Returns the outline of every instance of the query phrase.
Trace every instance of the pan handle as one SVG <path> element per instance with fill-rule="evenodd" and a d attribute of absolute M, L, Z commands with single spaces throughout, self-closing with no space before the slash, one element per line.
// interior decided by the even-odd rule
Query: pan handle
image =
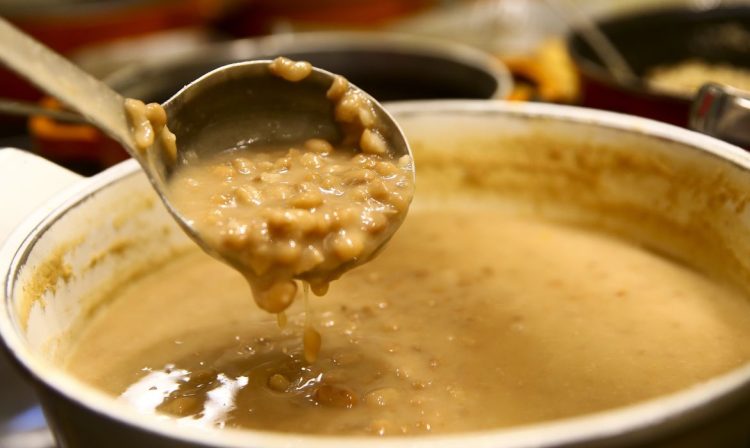
<path fill-rule="evenodd" d="M 717 83 L 709 83 L 702 86 L 699 90 L 693 101 L 690 114 L 689 126 L 692 129 L 750 149 L 750 92 L 745 91 Z"/>
<path fill-rule="evenodd" d="M 0 216 L 0 246 L 13 229 L 28 215 L 49 199 L 66 188 L 81 181 L 83 177 L 31 153 L 17 149 L 7 148 L 0 148 L 0 202 L 2 209 Z"/>

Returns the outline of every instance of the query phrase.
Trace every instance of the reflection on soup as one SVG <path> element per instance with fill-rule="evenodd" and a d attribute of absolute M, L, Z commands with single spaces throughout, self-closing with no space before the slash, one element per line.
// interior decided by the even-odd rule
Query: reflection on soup
<path fill-rule="evenodd" d="M 436 209 L 416 207 L 380 257 L 335 281 L 326 297 L 308 297 L 308 316 L 326 341 L 316 362 L 305 362 L 300 334 L 305 326 L 304 300 L 297 300 L 288 311 L 288 325 L 279 329 L 275 317 L 256 308 L 248 298 L 246 283 L 237 272 L 194 249 L 126 285 L 87 325 L 68 360 L 68 368 L 79 377 L 144 412 L 175 417 L 181 424 L 204 427 L 239 427 L 303 433 L 389 435 L 455 432 L 496 428 L 562 418 L 630 404 L 687 387 L 750 361 L 750 305 L 745 297 L 688 268 L 632 244 L 607 235 L 535 219 L 510 217 L 489 204 L 455 204 Z"/>

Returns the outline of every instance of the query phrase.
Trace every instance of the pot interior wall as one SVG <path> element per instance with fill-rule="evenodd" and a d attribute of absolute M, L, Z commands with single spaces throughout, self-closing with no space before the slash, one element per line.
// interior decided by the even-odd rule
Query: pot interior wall
<path fill-rule="evenodd" d="M 65 214 L 52 216 L 24 260 L 13 288 L 13 301 L 17 325 L 33 350 L 56 362 L 65 353 L 64 347 L 75 340 L 75 326 L 107 301 L 107 296 L 117 288 L 166 259 L 191 243 L 170 217 L 144 177 L 131 161 L 132 169 L 115 183 L 108 183 L 95 193 L 81 199 Z M 105 174 L 91 180 L 95 182 L 110 176 Z M 115 167 L 119 172 L 124 167 Z"/>
<path fill-rule="evenodd" d="M 396 118 L 404 127 L 413 146 L 418 172 L 417 207 L 422 203 L 452 200 L 493 202 L 511 214 L 535 215 L 616 233 L 745 288 L 750 282 L 748 260 L 743 256 L 750 251 L 750 219 L 747 208 L 750 177 L 745 169 L 707 152 L 656 137 L 564 119 L 478 110 L 457 112 L 439 109 L 434 112 L 396 112 Z M 30 249 L 16 279 L 13 298 L 18 327 L 33 350 L 54 362 L 65 355 L 65 346 L 75 340 L 77 326 L 104 304 L 113 289 L 192 244 L 172 221 L 132 163 L 114 169 L 127 173 L 53 220 Z"/>
<path fill-rule="evenodd" d="M 418 195 L 420 199 L 441 198 L 459 195 L 492 200 L 512 213 L 534 215 L 617 234 L 747 290 L 750 281 L 747 254 L 750 247 L 748 203 L 750 176 L 745 168 L 695 147 L 636 131 L 602 127 L 572 120 L 538 116 L 498 116 L 479 110 L 464 113 L 459 119 L 454 113 L 406 114 L 396 117 L 410 137 L 418 173 Z"/>

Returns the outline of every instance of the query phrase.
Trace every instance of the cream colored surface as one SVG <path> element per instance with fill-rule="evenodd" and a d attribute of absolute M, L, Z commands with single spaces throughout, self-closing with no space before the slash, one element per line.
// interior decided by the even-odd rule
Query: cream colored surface
<path fill-rule="evenodd" d="M 311 299 L 312 318 L 326 340 L 318 361 L 310 366 L 302 360 L 300 336 L 304 322 L 299 302 L 290 314 L 288 328 L 279 331 L 273 318 L 253 307 L 239 274 L 195 251 L 128 285 L 87 327 L 67 363 L 72 372 L 148 413 L 160 410 L 177 414 L 185 425 L 251 427 L 294 432 L 350 434 L 411 434 L 486 429 L 560 418 L 625 405 L 684 388 L 750 361 L 750 305 L 745 297 L 724 288 L 695 271 L 629 243 L 605 235 L 530 218 L 512 218 L 489 203 L 461 201 L 440 209 L 417 208 L 379 258 L 334 283 L 327 297 Z"/>

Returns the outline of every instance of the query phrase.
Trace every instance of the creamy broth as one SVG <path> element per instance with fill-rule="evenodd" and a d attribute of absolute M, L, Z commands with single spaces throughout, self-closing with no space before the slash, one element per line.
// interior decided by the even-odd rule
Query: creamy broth
<path fill-rule="evenodd" d="M 237 427 L 308 433 L 389 435 L 455 432 L 495 428 L 568 417 L 630 404 L 687 387 L 750 361 L 750 305 L 746 298 L 693 270 L 633 244 L 603 234 L 534 219 L 508 216 L 489 204 L 468 207 L 445 203 L 442 209 L 416 208 L 379 257 L 334 282 L 325 297 L 309 297 L 309 316 L 326 341 L 315 363 L 305 362 L 300 335 L 305 324 L 305 301 L 299 300 L 288 310 L 289 322 L 282 330 L 272 316 L 252 306 L 242 275 L 194 249 L 126 285 L 88 322 L 66 363 L 73 374 L 147 413 L 176 416 L 182 424 L 206 427 Z"/>

